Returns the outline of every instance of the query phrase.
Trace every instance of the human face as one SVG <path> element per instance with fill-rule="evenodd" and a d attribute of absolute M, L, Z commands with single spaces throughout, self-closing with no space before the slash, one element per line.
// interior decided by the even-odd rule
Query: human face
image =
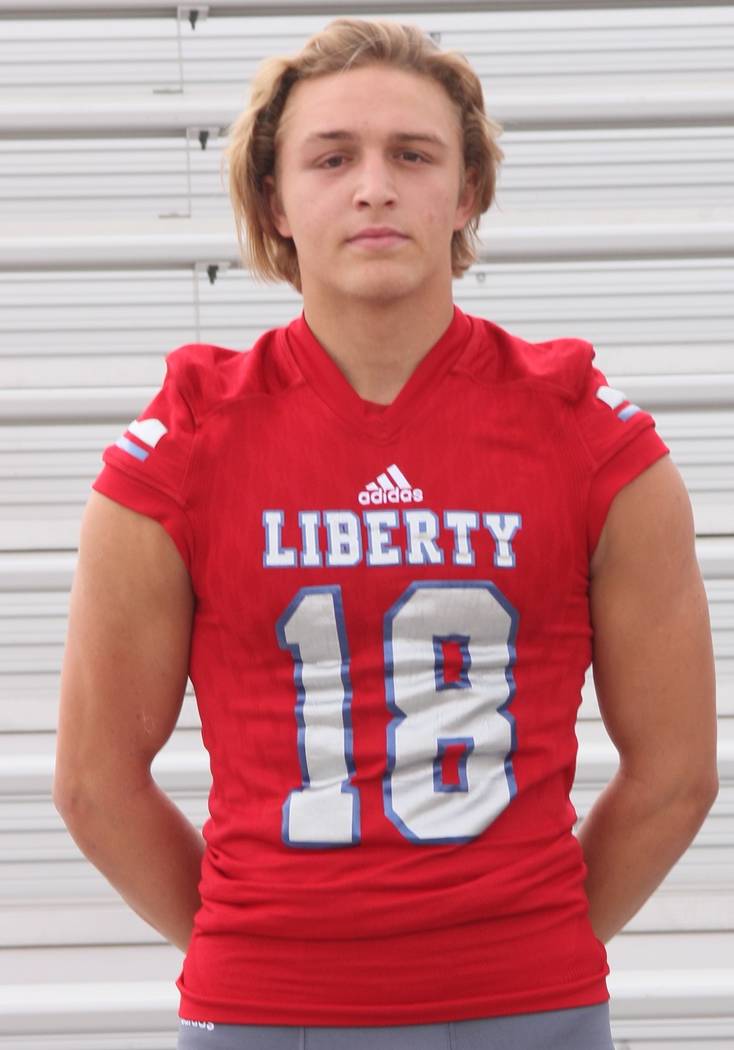
<path fill-rule="evenodd" d="M 462 228 L 472 215 L 474 173 L 469 173 L 463 193 L 460 188 L 463 165 L 462 136 L 457 109 L 443 87 L 432 78 L 382 65 L 373 65 L 297 82 L 289 94 L 279 127 L 274 178 L 266 178 L 273 219 L 280 235 L 293 238 L 298 257 L 304 300 L 313 295 L 325 298 L 355 298 L 385 302 L 404 297 L 428 301 L 437 295 L 451 298 L 451 239 L 454 231 Z M 355 235 L 370 227 L 392 227 L 398 236 L 355 239 Z"/>

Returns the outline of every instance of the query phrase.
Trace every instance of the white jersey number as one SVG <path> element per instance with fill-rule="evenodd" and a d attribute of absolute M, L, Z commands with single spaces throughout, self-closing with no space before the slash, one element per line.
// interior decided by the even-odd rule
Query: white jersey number
<path fill-rule="evenodd" d="M 515 751 L 514 719 L 508 708 L 514 694 L 513 675 L 517 613 L 501 592 L 490 581 L 412 583 L 384 617 L 385 688 L 392 717 L 387 733 L 387 766 L 383 784 L 384 813 L 405 837 L 419 844 L 463 842 L 478 836 L 506 807 L 517 793 L 510 755 Z M 340 586 L 302 587 L 279 620 L 276 627 L 279 644 L 290 651 L 294 661 L 298 750 L 302 773 L 302 786 L 291 791 L 283 806 L 283 841 L 299 847 L 345 846 L 360 842 L 359 793 L 351 782 L 354 772 L 352 740 L 349 657 Z"/>

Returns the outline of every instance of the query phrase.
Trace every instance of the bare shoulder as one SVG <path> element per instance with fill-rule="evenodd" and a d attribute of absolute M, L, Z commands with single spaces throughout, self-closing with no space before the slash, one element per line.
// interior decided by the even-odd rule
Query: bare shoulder
<path fill-rule="evenodd" d="M 666 454 L 621 489 L 613 500 L 590 566 L 591 581 L 607 573 L 617 572 L 626 567 L 634 579 L 639 580 L 640 574 L 661 577 L 661 568 L 667 568 L 666 577 L 674 576 L 683 563 L 691 567 L 695 560 L 695 528 L 690 499 L 681 475 L 670 456 Z"/>
<path fill-rule="evenodd" d="M 172 538 L 160 523 L 92 490 L 82 516 L 77 564 L 70 595 L 68 627 L 62 670 L 54 795 L 65 797 L 75 790 L 80 779 L 90 782 L 117 769 L 119 775 L 146 775 L 151 760 L 169 737 L 178 716 L 187 680 L 191 630 L 195 601 L 190 577 Z"/>
<path fill-rule="evenodd" d="M 122 629 L 135 609 L 144 620 L 164 619 L 171 630 L 190 629 L 194 598 L 190 577 L 172 538 L 159 522 L 92 490 L 81 520 L 77 566 L 72 594 L 77 606 L 84 602 L 86 608 L 94 607 L 97 616 L 103 613 L 108 627 L 115 623 Z"/>
<path fill-rule="evenodd" d="M 110 498 L 95 490 L 91 490 L 89 498 L 83 512 L 80 527 L 80 541 L 79 554 L 86 557 L 114 547 L 118 557 L 131 558 L 142 551 L 154 551 L 163 561 L 162 570 L 189 580 L 187 571 L 172 539 L 162 525 L 155 519 L 132 509 Z"/>
<path fill-rule="evenodd" d="M 678 470 L 666 455 L 621 489 L 613 501 L 591 564 L 590 604 L 593 633 L 593 668 L 599 707 L 607 729 L 625 763 L 640 779 L 653 778 L 675 790 L 684 790 L 689 780 L 709 784 L 715 764 L 716 726 L 714 662 L 707 598 L 696 554 L 694 521 L 689 496 Z M 649 747 L 653 738 L 658 744 L 654 750 Z"/>

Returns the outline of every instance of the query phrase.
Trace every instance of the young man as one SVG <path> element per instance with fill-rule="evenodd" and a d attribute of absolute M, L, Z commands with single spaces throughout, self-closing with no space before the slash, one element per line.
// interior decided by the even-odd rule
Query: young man
<path fill-rule="evenodd" d="M 303 293 L 304 312 L 287 326 L 266 331 L 247 354 L 199 343 L 171 351 L 162 389 L 105 456 L 83 519 L 63 672 L 55 799 L 76 841 L 136 911 L 187 954 L 180 975 L 180 1048 L 479 1048 L 611 1050 L 604 943 L 634 915 L 691 841 L 716 796 L 714 684 L 710 632 L 687 494 L 649 415 L 606 384 L 584 340 L 564 337 L 536 345 L 452 304 L 452 282 L 473 260 L 471 238 L 493 195 L 499 151 L 476 77 L 462 56 L 441 52 L 417 28 L 340 19 L 293 57 L 264 63 L 228 148 L 233 204 L 256 274 L 288 280 Z M 194 685 L 214 778 L 203 838 L 152 781 L 149 765 L 175 726 L 188 674 Z M 592 656 L 601 711 L 621 766 L 574 836 L 575 721 L 583 678 Z"/>

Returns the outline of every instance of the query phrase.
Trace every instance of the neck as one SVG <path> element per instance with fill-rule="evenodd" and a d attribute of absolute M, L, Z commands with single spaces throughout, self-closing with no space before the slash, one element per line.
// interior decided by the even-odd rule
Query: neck
<path fill-rule="evenodd" d="M 381 303 L 351 298 L 337 307 L 331 302 L 324 304 L 317 298 L 304 296 L 304 315 L 310 329 L 359 396 L 365 400 L 387 405 L 394 400 L 420 361 L 436 343 L 452 321 L 454 309 L 449 287 L 447 296 L 435 302 L 423 303 L 419 309 L 403 300 Z"/>

